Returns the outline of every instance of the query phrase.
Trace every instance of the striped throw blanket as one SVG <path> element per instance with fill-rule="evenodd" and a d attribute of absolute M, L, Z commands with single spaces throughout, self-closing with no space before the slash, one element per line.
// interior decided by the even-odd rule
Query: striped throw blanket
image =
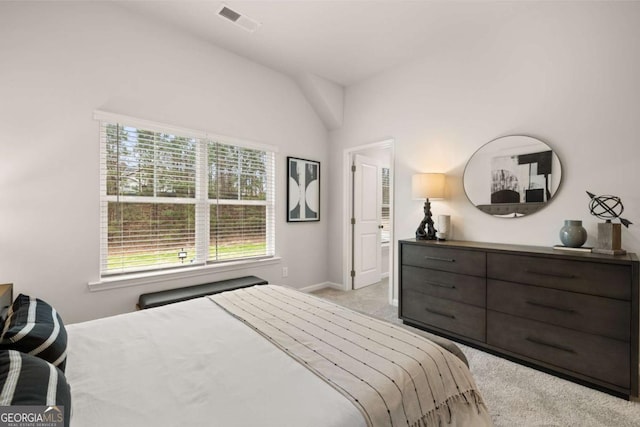
<path fill-rule="evenodd" d="M 210 296 L 211 300 L 258 332 L 331 385 L 357 406 L 370 426 L 403 426 L 416 427 L 446 424 L 451 417 L 450 403 L 464 401 L 478 410 L 483 403 L 470 372 L 463 362 L 440 346 L 401 327 L 377 320 L 310 295 L 279 286 L 264 285 Z"/>

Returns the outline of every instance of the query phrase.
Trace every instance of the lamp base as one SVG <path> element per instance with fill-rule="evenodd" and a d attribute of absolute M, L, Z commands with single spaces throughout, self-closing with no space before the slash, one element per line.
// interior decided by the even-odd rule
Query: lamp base
<path fill-rule="evenodd" d="M 436 231 L 433 225 L 432 214 L 430 208 L 430 203 L 428 198 L 427 198 L 424 205 L 424 217 L 416 231 L 416 240 L 436 240 Z"/>
<path fill-rule="evenodd" d="M 416 231 L 416 240 L 445 240 L 443 239 L 437 239 L 436 237 L 432 237 L 424 236 L 418 234 L 418 231 Z"/>

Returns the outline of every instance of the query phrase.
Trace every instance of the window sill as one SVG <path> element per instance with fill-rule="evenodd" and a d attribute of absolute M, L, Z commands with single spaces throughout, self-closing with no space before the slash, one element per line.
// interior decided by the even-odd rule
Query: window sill
<path fill-rule="evenodd" d="M 245 261 L 238 261 L 221 264 L 214 264 L 187 268 L 169 271 L 147 272 L 122 275 L 104 278 L 98 281 L 88 283 L 88 287 L 91 292 L 107 290 L 126 287 L 144 285 L 154 283 L 173 281 L 180 279 L 190 278 L 228 271 L 241 270 L 275 264 L 281 262 L 281 257 L 273 257 L 264 259 Z"/>

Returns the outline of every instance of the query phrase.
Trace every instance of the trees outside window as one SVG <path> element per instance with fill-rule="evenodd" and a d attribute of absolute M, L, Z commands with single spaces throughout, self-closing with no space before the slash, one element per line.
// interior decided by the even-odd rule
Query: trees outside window
<path fill-rule="evenodd" d="M 101 275 L 186 266 L 243 259 L 274 256 L 274 152 L 221 141 L 189 131 L 183 132 L 164 130 L 157 126 L 143 127 L 125 123 L 102 121 L 101 126 L 101 225 L 102 244 L 101 257 Z"/>

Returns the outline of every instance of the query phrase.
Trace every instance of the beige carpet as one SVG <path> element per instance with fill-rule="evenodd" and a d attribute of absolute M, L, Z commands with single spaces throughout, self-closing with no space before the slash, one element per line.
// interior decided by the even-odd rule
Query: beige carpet
<path fill-rule="evenodd" d="M 501 427 L 566 426 L 593 427 L 625 427 L 640 426 L 640 402 L 629 402 L 503 359 L 464 345 L 458 344 L 468 359 L 471 370 L 482 393 L 496 426 Z M 315 295 L 394 323 L 401 323 L 397 316 L 397 308 L 387 303 L 388 284 L 383 282 L 356 291 L 344 292 L 329 288 L 313 292 Z"/>

